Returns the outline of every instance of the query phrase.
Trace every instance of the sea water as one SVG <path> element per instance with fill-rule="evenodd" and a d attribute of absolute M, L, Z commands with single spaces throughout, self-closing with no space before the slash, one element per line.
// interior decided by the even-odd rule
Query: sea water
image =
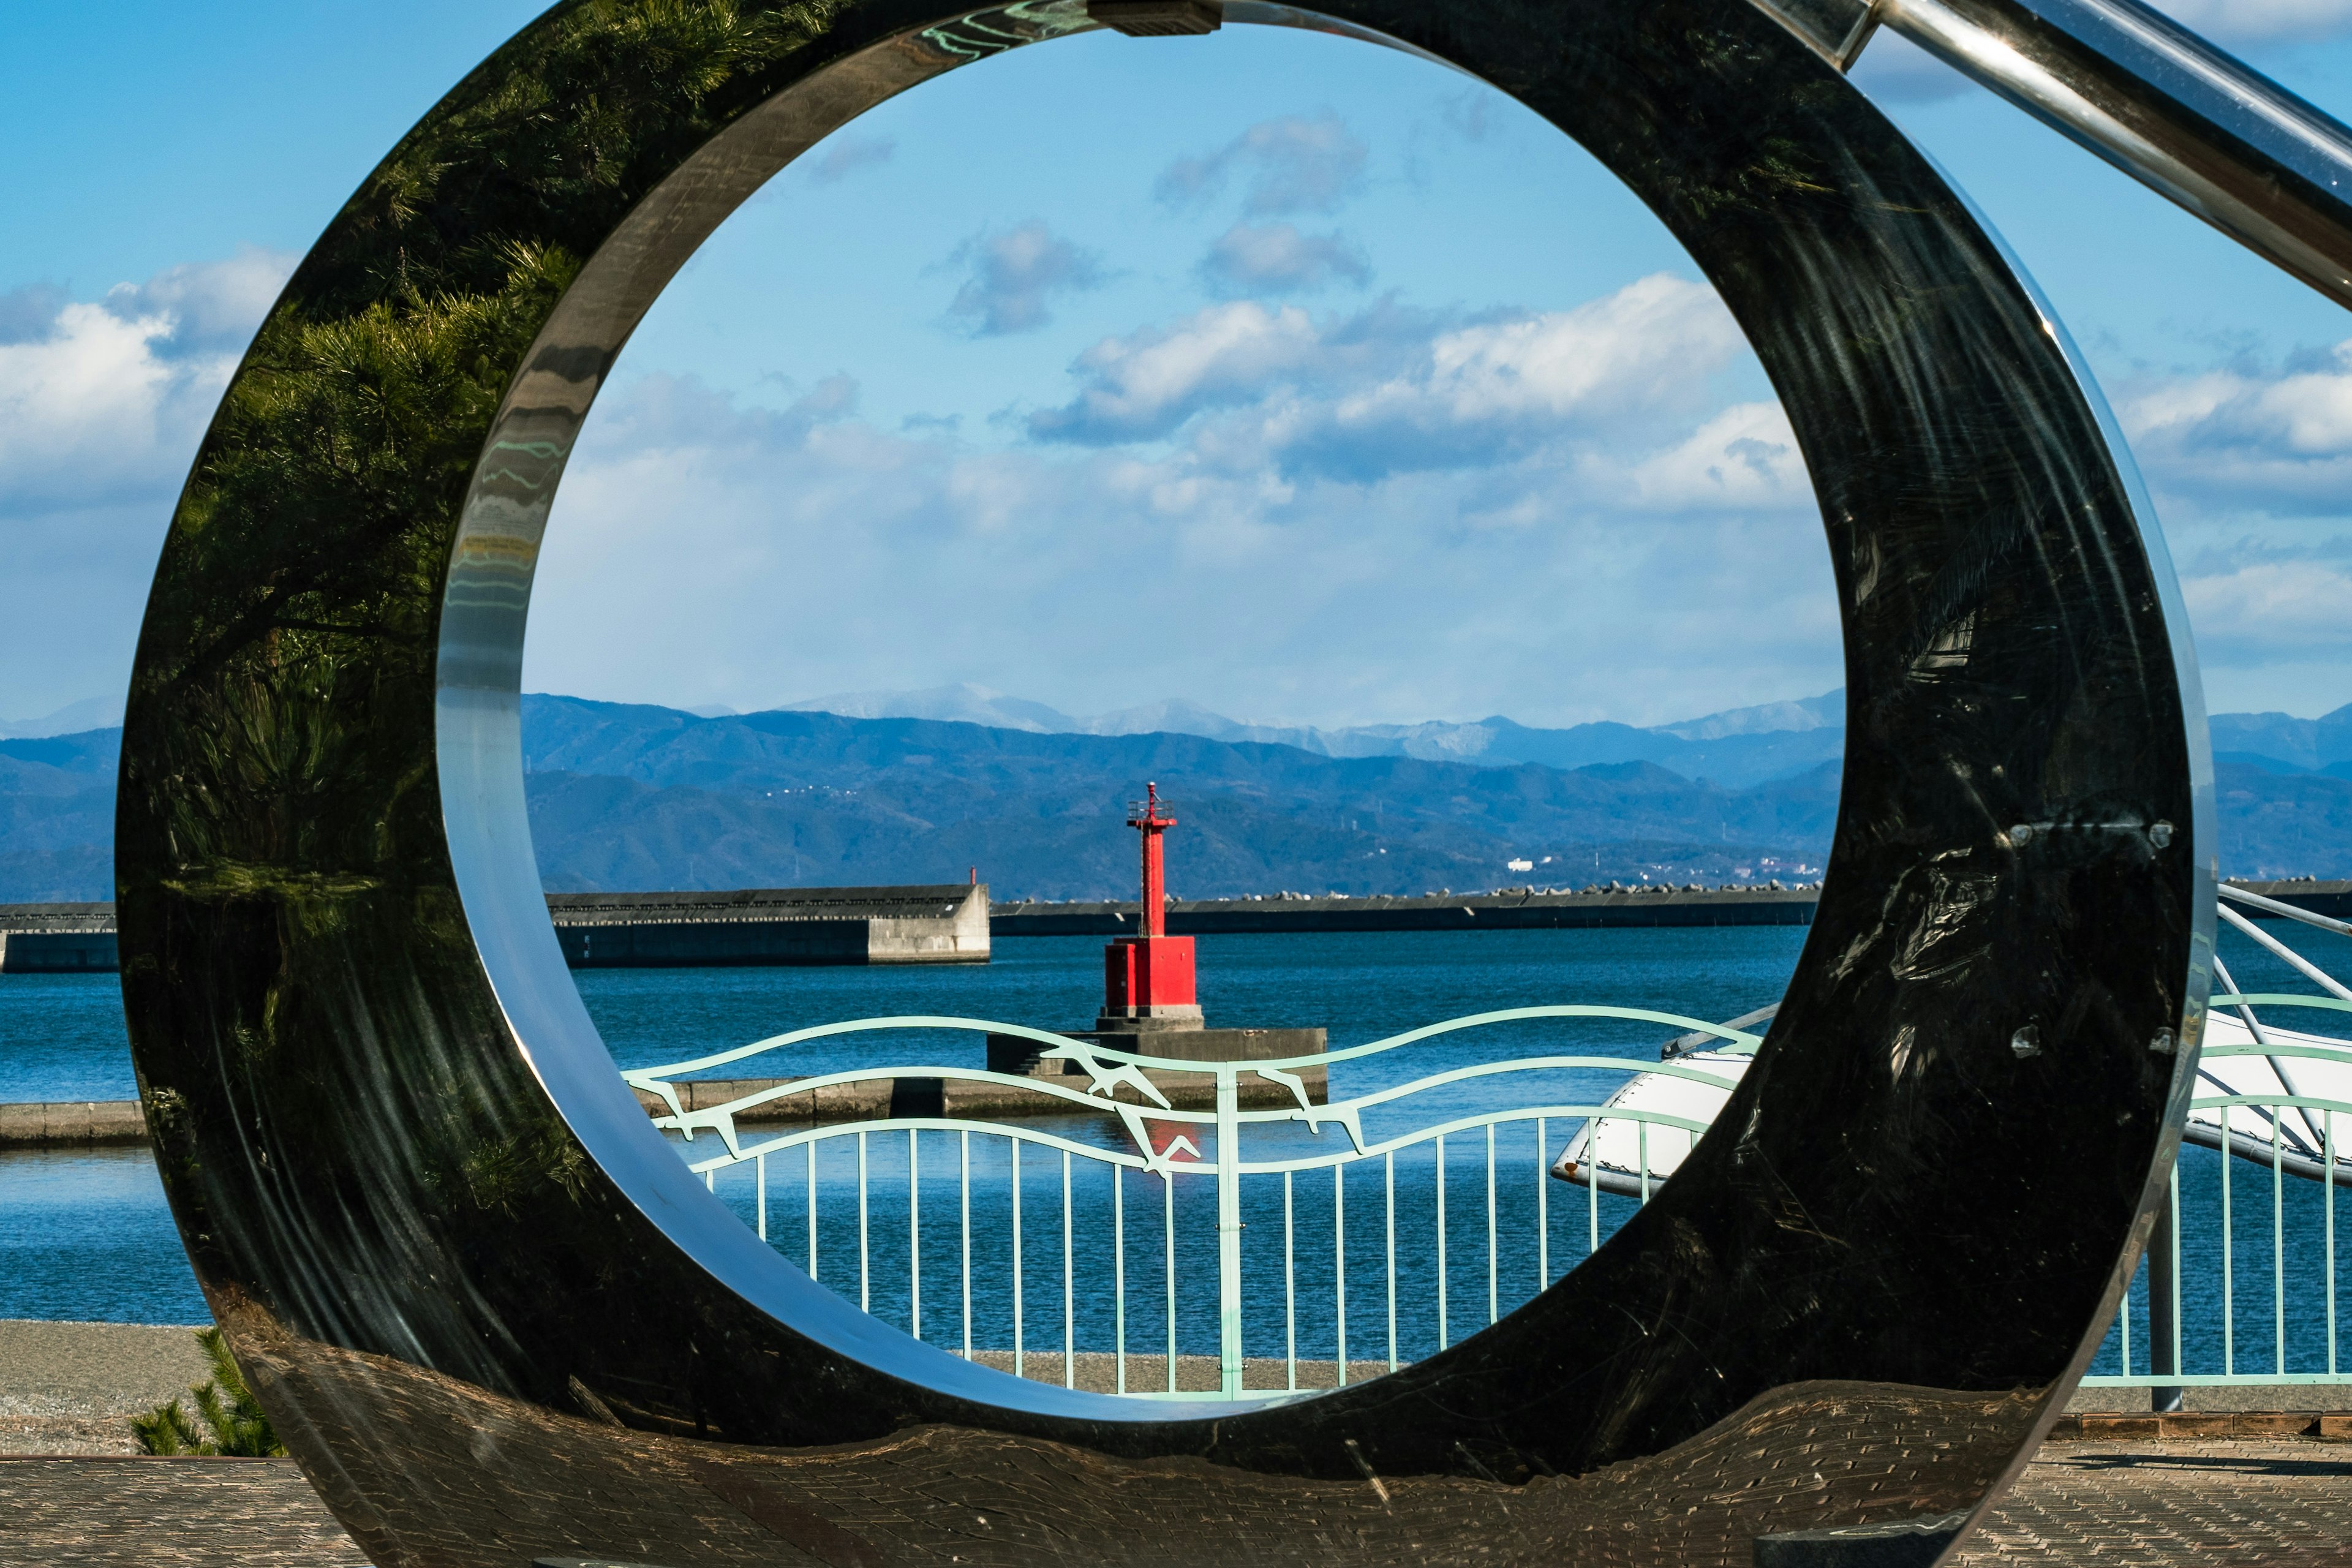
<path fill-rule="evenodd" d="M 1216 1026 L 1323 1026 L 1338 1049 L 1466 1015 L 1564 1002 L 1600 1002 L 1717 1021 L 1745 1013 L 1778 996 L 1803 943 L 1801 928 L 1220 936 L 1200 939 L 1201 1001 Z M 618 1067 L 687 1061 L 823 1021 L 913 1015 L 958 1016 L 1065 1030 L 1087 1026 L 1099 996 L 1100 942 L 1040 937 L 999 942 L 990 965 L 891 968 L 587 971 L 574 977 Z M 35 1151 L 0 1155 L 0 1316 L 198 1322 L 205 1315 L 144 1150 Z M 2326 1189 L 2289 1178 L 2282 1194 L 2286 1251 L 2274 1258 L 2268 1220 L 2270 1172 L 2235 1163 L 2231 1332 L 2221 1331 L 2220 1156 L 2192 1148 L 2182 1156 L 2185 1334 L 2188 1369 L 2272 1372 L 2284 1315 L 2288 1373 L 2325 1370 Z M 865 1152 L 872 1203 L 857 1226 L 853 1140 L 835 1142 L 817 1173 L 819 1278 L 908 1328 L 909 1274 L 920 1247 L 927 1340 L 960 1345 L 964 1257 L 954 1219 L 935 1206 L 965 1178 L 955 1137 L 933 1133 L 917 1151 L 926 1201 L 919 1227 L 905 1205 L 904 1134 L 877 1135 Z M 126 1099 L 136 1094 L 112 976 L 0 976 L 0 1100 Z M 1443 1327 L 1432 1273 L 1400 1291 L 1396 1354 L 1411 1360 L 1473 1331 L 1538 1289 L 1532 1247 L 1485 1247 L 1486 1148 L 1475 1136 L 1448 1148 L 1449 1208 L 1457 1238 L 1447 1258 Z M 1174 1268 L 1157 1247 L 1162 1187 L 1131 1176 L 1118 1192 L 1082 1169 L 1071 1186 L 1077 1234 L 1101 1235 L 1114 1197 L 1136 1237 L 1127 1330 L 1139 1353 L 1165 1342 L 1165 1276 L 1179 1275 L 1178 1338 L 1187 1354 L 1214 1348 L 1214 1257 L 1206 1215 L 1180 1208 Z M 1058 1162 L 1034 1150 L 1024 1163 L 1023 1331 L 1033 1352 L 1059 1348 L 1066 1321 L 1081 1350 L 1107 1348 L 1116 1332 L 1107 1257 L 1079 1241 L 1063 1275 Z M 1561 1052 L 1652 1062 L 1667 1029 L 1654 1023 L 1581 1020 L 1507 1023 L 1333 1068 L 1335 1098 L 1480 1061 Z M 1496 1210 L 1501 1235 L 1529 1237 L 1542 1201 L 1554 1278 L 1632 1213 L 1633 1202 L 1541 1180 L 1531 1125 L 1499 1133 Z M 710 1069 L 711 1076 L 793 1076 L 868 1066 L 982 1066 L 981 1036 L 971 1031 L 896 1031 L 844 1036 Z M 973 1340 L 988 1349 L 1012 1344 L 1009 1150 L 985 1139 L 971 1176 Z M 1346 1178 L 1349 1355 L 1387 1355 L 1385 1172 L 1361 1166 Z M 1475 1083 L 1433 1109 L 1465 1116 L 1517 1104 L 1601 1099 L 1624 1075 L 1567 1071 Z M 1341 1259 L 1316 1255 L 1291 1269 L 1299 1356 L 1336 1354 Z M 1425 1144 L 1396 1164 L 1397 1233 L 1424 1250 L 1433 1231 L 1434 1163 Z M 770 1237 L 787 1257 L 807 1263 L 805 1171 L 776 1162 Z M 2222 950 L 2242 986 L 2260 991 L 2310 988 L 2250 942 L 2225 931 Z M 1294 1183 L 1290 1216 L 1299 1237 L 1331 1237 L 1332 1178 L 1317 1172 Z M 1281 1353 L 1286 1317 L 1277 1291 L 1254 1289 L 1246 1308 L 1251 1354 Z M 1284 1222 L 1278 1189 L 1261 1189 L 1246 1204 L 1254 1279 Z M 1048 1118 L 1028 1123 L 1087 1146 L 1117 1147 L 1122 1132 L 1110 1119 Z M 721 1198 L 756 1225 L 754 1172 L 746 1165 L 716 1183 Z M 2145 1276 L 2133 1295 L 2137 1362 L 2145 1360 Z M 1552 1154 L 1576 1124 L 1553 1122 L 1546 1131 Z M 2120 1370 L 2113 1334 L 2094 1370 Z"/>

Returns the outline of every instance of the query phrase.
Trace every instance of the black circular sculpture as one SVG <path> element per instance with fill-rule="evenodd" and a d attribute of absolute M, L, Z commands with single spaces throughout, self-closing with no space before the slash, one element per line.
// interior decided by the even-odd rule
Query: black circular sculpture
<path fill-rule="evenodd" d="M 1151 1405 L 1013 1379 L 930 1348 L 855 1310 L 758 1240 L 686 1171 L 618 1079 L 570 981 L 542 905 L 525 817 L 517 712 L 525 614 L 548 507 L 586 412 L 626 336 L 698 244 L 780 167 L 867 108 L 955 67 L 1097 26 L 1079 0 L 940 14 L 934 0 L 604 0 L 558 5 L 470 74 L 375 171 L 301 265 L 228 389 L 177 511 L 143 627 L 126 728 L 118 843 L 124 995 L 158 1163 L 206 1297 L 288 1446 L 376 1563 L 505 1565 L 582 1556 L 660 1563 L 1741 1563 L 1793 1531 L 1911 1522 L 1929 1551 L 2012 1475 L 2091 1354 L 2144 1238 L 2181 1122 L 2210 955 L 2212 826 L 2196 680 L 2159 543 L 2061 334 L 1978 217 L 1858 91 L 1745 0 L 1335 0 L 1321 13 L 1231 0 L 1222 20 L 1310 28 L 1412 50 L 1477 74 L 1544 116 L 1615 170 L 1679 237 L 1746 330 L 1789 412 L 1819 491 L 1844 620 L 1851 720 L 1834 855 L 1802 961 L 1753 1070 L 1673 1182 L 1588 1261 L 1500 1324 L 1387 1378 L 1276 1405 Z"/>

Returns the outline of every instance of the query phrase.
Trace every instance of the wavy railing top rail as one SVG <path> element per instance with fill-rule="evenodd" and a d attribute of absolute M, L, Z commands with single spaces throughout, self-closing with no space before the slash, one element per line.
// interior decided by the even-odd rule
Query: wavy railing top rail
<path fill-rule="evenodd" d="M 1163 1155 L 1139 1154 L 1065 1138 L 1036 1128 L 960 1118 L 927 1116 L 881 1119 L 810 1127 L 754 1142 L 688 1166 L 698 1174 L 814 1142 L 897 1131 L 971 1131 L 1061 1151 L 1076 1157 L 1150 1173 L 1215 1174 L 1218 1163 L 1205 1153 L 1179 1157 L 1189 1140 L 1180 1140 Z M 1284 1160 L 1238 1160 L 1234 1173 L 1250 1175 L 1302 1173 L 1373 1159 L 1440 1138 L 1510 1123 L 1607 1118 L 1665 1127 L 1697 1137 L 1707 1131 L 1709 1122 L 1672 1113 L 1591 1103 L 1562 1102 L 1465 1115 L 1356 1146 Z M 2352 1114 L 2352 1105 L 2336 1108 Z"/>
<path fill-rule="evenodd" d="M 1074 1040 L 1070 1035 L 965 1016 L 909 1015 L 883 1016 L 809 1026 L 691 1060 L 623 1071 L 624 1079 L 652 1089 L 656 1081 L 726 1065 L 760 1054 L 824 1037 L 881 1028 L 930 1028 L 987 1032 L 1032 1039 L 1057 1047 L 1083 1046 L 1091 1053 L 1150 1069 L 1202 1073 L 1218 1064 L 1159 1057 Z M 1509 1022 L 1548 1018 L 1603 1018 L 1659 1024 L 1681 1032 L 1711 1034 L 1750 1054 L 1760 1045 L 1763 1037 L 1720 1024 L 1661 1011 L 1596 1005 L 1547 1005 L 1470 1015 L 1407 1031 L 1355 1047 L 1243 1064 L 1251 1068 L 1318 1066 L 1369 1057 L 1456 1031 Z"/>
<path fill-rule="evenodd" d="M 1228 1127 L 1237 1135 L 1242 1126 L 1301 1121 L 1315 1134 L 1328 1123 L 1347 1131 L 1354 1158 L 1385 1146 L 1367 1138 L 1361 1122 L 1364 1111 L 1447 1086 L 1507 1073 L 1572 1069 L 1658 1073 L 1728 1090 L 1731 1081 L 1689 1065 L 1584 1055 L 1544 1056 L 1464 1066 L 1318 1107 L 1293 1068 L 1363 1058 L 1475 1027 L 1539 1019 L 1593 1018 L 1641 1022 L 1724 1039 L 1734 1053 L 1753 1053 L 1761 1037 L 1727 1026 L 1654 1010 L 1590 1005 L 1559 1005 L 1494 1011 L 1445 1021 L 1341 1050 L 1266 1060 L 1197 1061 L 1150 1056 L 1028 1027 L 953 1016 L 894 1016 L 814 1026 L 688 1061 L 623 1071 L 625 1081 L 661 1099 L 670 1112 L 656 1121 L 691 1139 L 699 1130 L 718 1133 L 734 1160 L 747 1159 L 736 1119 L 760 1106 L 838 1086 L 916 1077 L 949 1081 L 993 1084 L 1118 1115 L 1150 1170 L 1181 1169 L 1177 1144 L 1155 1151 L 1146 1122 Z M 1084 1089 L 1039 1079 L 958 1067 L 904 1066 L 845 1069 L 769 1086 L 709 1109 L 685 1110 L 676 1086 L 680 1076 L 824 1038 L 867 1031 L 946 1028 L 1013 1036 L 1048 1044 L 1044 1058 L 1074 1061 L 1089 1079 Z M 1216 1079 L 1220 1103 L 1214 1110 L 1177 1110 L 1146 1075 L 1147 1069 Z M 1285 1087 L 1297 1103 L 1276 1110 L 1240 1110 L 1230 1094 L 1244 1073 Z M 1672 1117 L 1643 1115 L 1696 1133 L 1705 1127 Z M 1133 1088 L 1148 1106 L 1110 1098 L 1119 1087 Z M 1557 1114 L 1591 1115 L 1599 1110 L 1561 1110 Z M 947 1126 L 945 1118 L 924 1118 L 922 1125 Z"/>

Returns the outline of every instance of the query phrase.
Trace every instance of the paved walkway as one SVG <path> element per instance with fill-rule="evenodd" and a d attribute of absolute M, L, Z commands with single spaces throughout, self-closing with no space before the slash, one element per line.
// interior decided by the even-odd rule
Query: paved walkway
<path fill-rule="evenodd" d="M 0 1321 L 0 1563 L 89 1568 L 361 1568 L 364 1561 L 289 1461 L 131 1458 L 126 1415 L 159 1403 L 205 1375 L 204 1363 L 187 1329 Z M 2075 1417 L 2050 1445 L 1959 1561 L 1969 1568 L 2014 1563 L 2115 1564 L 2121 1568 L 2352 1568 L 2352 1442 L 2264 1434 L 2264 1426 L 2352 1436 L 2352 1417 Z M 1078 1382 L 1101 1381 L 1109 1372 L 1081 1355 Z M 1031 1374 L 1059 1373 L 1040 1357 Z M 1159 1366 L 1129 1368 L 1143 1382 Z M 1185 1363 L 1181 1382 L 1205 1372 Z"/>
<path fill-rule="evenodd" d="M 2016 1563 L 2116 1565 L 2119 1568 L 2352 1568 L 2352 1447 L 2310 1439 L 2188 1442 L 2077 1442 L 2051 1444 L 1960 1560 L 1969 1568 Z M 78 1568 L 357 1568 L 364 1562 L 289 1461 L 52 1458 L 0 1458 L 0 1563 Z"/>

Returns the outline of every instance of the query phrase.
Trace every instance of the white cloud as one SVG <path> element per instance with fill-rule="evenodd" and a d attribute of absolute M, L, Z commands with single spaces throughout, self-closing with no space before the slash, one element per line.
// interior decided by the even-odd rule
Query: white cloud
<path fill-rule="evenodd" d="M 1160 174 L 1156 189 L 1162 200 L 1179 206 L 1203 201 L 1221 193 L 1234 174 L 1241 172 L 1248 182 L 1243 210 L 1255 217 L 1332 211 L 1360 186 L 1368 161 L 1368 148 L 1337 116 L 1328 111 L 1313 117 L 1289 116 L 1255 124 L 1223 148 L 1206 156 L 1179 160 Z"/>
<path fill-rule="evenodd" d="M 15 499 L 54 492 L 61 480 L 79 490 L 97 479 L 103 489 L 151 479 L 162 418 L 177 385 L 191 378 L 191 367 L 167 363 L 156 349 L 173 329 L 171 318 L 162 314 L 124 318 L 98 304 L 70 303 L 60 309 L 47 336 L 0 346 L 0 494 Z M 193 367 L 197 391 L 218 391 L 227 368 L 215 363 Z"/>
<path fill-rule="evenodd" d="M 2212 706 L 2326 711 L 2352 695 L 2352 342 L 2328 351 L 2300 353 L 2278 366 L 2242 362 L 2210 371 L 2138 376 L 2117 384 L 2115 403 L 2136 457 L 2151 487 L 2178 563 Z"/>
<path fill-rule="evenodd" d="M 1039 437 L 1092 445 L 1163 437 L 1202 408 L 1255 399 L 1273 383 L 1309 365 L 1322 350 L 1322 339 L 1305 310 L 1293 306 L 1273 310 L 1254 300 L 1210 307 L 1169 329 L 1150 329 L 1126 338 L 1107 339 L 1085 352 L 1076 366 L 1086 384 L 1071 405 L 1033 416 L 1029 428 Z"/>
<path fill-rule="evenodd" d="M 1002 335 L 1035 330 L 1052 320 L 1048 301 L 1056 296 L 1098 287 L 1104 276 L 1098 257 L 1053 234 L 1043 219 L 1032 219 L 1012 229 L 979 236 L 959 247 L 947 265 L 966 268 L 968 278 L 949 307 L 949 315 L 965 320 L 978 336 Z"/>
<path fill-rule="evenodd" d="M 2309 356 L 2281 369 L 2239 368 L 2178 376 L 2146 378 L 2122 387 L 2116 408 L 2137 454 L 2155 483 L 2210 505 L 2293 513 L 2342 514 L 2352 498 L 2352 341 L 2326 355 Z"/>
<path fill-rule="evenodd" d="M 1341 279 L 1360 285 L 1370 281 L 1371 266 L 1360 247 L 1339 234 L 1307 235 L 1287 222 L 1263 225 L 1236 224 L 1217 239 L 1202 264 L 1202 273 L 1213 289 L 1223 294 L 1312 292 Z"/>
<path fill-rule="evenodd" d="M 226 260 L 173 268 L 141 284 L 119 286 L 99 301 L 74 300 L 59 289 L 36 288 L 0 298 L 0 542 L 8 569 L 1 573 L 0 712 L 39 712 L 79 698 L 118 694 L 127 680 L 131 641 L 173 503 L 237 356 L 290 270 L 290 258 L 248 249 Z"/>
<path fill-rule="evenodd" d="M 2202 645 L 2236 661 L 2294 661 L 2317 653 L 2340 658 L 2352 650 L 2352 572 L 2342 563 L 2310 560 L 2256 560 L 2189 576 L 2183 591 Z"/>
<path fill-rule="evenodd" d="M 965 679 L 1087 711 L 1138 700 L 1137 673 L 1213 707 L 1324 721 L 1509 712 L 1531 721 L 1675 714 L 1740 693 L 1834 684 L 1838 636 L 1825 546 L 1792 438 L 1772 404 L 1723 405 L 1708 381 L 1740 353 L 1738 334 L 1705 288 L 1658 277 L 1571 311 L 1473 321 L 1380 307 L 1341 318 L 1239 300 L 1095 345 L 1074 367 L 1077 395 L 1040 417 L 1041 444 L 989 450 L 942 434 L 882 434 L 828 402 L 821 416 L 743 410 L 688 384 L 646 382 L 591 421 L 558 504 L 532 623 L 533 685 L 641 700 L 756 707 L 812 690 L 922 687 Z"/>
<path fill-rule="evenodd" d="M 1752 403 L 1724 409 L 1675 446 L 1641 459 L 1621 470 L 1630 503 L 1652 509 L 1686 510 L 1748 509 L 1772 510 L 1810 508 L 1814 497 L 1788 416 L 1778 403 Z M 1605 460 L 1593 466 L 1606 473 Z"/>
<path fill-rule="evenodd" d="M 1368 482 L 1402 470 L 1471 468 L 1669 414 L 1696 415 L 1711 402 L 1710 379 L 1744 352 L 1744 341 L 1717 297 L 1706 287 L 1661 273 L 1571 310 L 1466 321 L 1381 305 L 1355 315 L 1317 321 L 1302 309 L 1246 302 L 1211 307 L 1171 325 L 1097 343 L 1076 364 L 1081 388 L 1071 403 L 1032 415 L 1029 428 L 1039 438 L 1090 446 L 1183 434 L 1195 458 L 1227 473 L 1270 468 L 1291 479 L 1307 473 Z"/>
<path fill-rule="evenodd" d="M 107 295 L 108 308 L 126 316 L 167 316 L 172 322 L 171 342 L 178 349 L 226 349 L 241 352 L 286 284 L 297 258 L 289 254 L 247 246 L 232 258 L 212 262 L 184 264 L 164 270 L 141 285 L 120 284 Z"/>
<path fill-rule="evenodd" d="M 289 258 L 249 248 L 225 261 L 174 267 L 139 285 L 119 285 L 100 302 L 74 301 L 53 290 L 24 290 L 12 331 L 0 340 L 0 505 L 86 505 L 179 482 L 238 354 L 291 269 Z"/>
<path fill-rule="evenodd" d="M 1339 402 L 1335 416 L 1348 425 L 1472 426 L 1526 417 L 1558 420 L 1631 406 L 1653 407 L 1663 398 L 1688 395 L 1696 382 L 1722 368 L 1744 344 L 1737 328 L 1711 289 L 1659 273 L 1575 310 L 1467 326 L 1444 333 L 1430 343 L 1427 366 Z"/>
<path fill-rule="evenodd" d="M 897 152 L 897 140 L 885 136 L 853 136 L 836 139 L 814 167 L 813 177 L 820 184 L 835 184 L 861 169 L 879 165 L 889 161 Z"/>
<path fill-rule="evenodd" d="M 2352 34 L 2352 0 L 2150 0 L 2156 9 L 2218 43 L 2230 46 L 2282 42 L 2316 42 Z"/>
<path fill-rule="evenodd" d="M 1825 549 L 1809 505 L 1705 510 L 1600 505 L 1573 457 L 1541 456 L 1488 469 L 1400 473 L 1372 484 L 1223 468 L 1190 449 L 986 450 L 947 439 L 881 435 L 853 418 L 793 426 L 695 395 L 690 416 L 638 423 L 666 432 L 658 446 L 633 445 L 628 410 L 640 396 L 688 397 L 676 386 L 628 395 L 584 437 L 558 503 L 534 604 L 528 679 L 534 686 L 627 699 L 756 708 L 814 690 L 926 687 L 950 677 L 1092 711 L 1172 686 L 1211 706 L 1321 720 L 1510 712 L 1532 721 L 1675 713 L 1717 700 L 1729 674 L 1741 691 L 1835 682 L 1837 632 Z M 1756 619 L 1733 648 L 1719 630 L 1731 615 Z"/>

